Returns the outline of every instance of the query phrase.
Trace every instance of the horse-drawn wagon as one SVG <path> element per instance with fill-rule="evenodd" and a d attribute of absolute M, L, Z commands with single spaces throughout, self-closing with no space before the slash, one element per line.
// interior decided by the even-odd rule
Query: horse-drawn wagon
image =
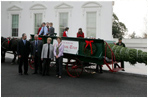
<path fill-rule="evenodd" d="M 105 56 L 106 56 L 106 48 L 110 46 L 103 40 L 101 39 L 95 39 L 81 38 L 63 37 L 62 38 L 62 42 L 64 45 L 64 54 L 63 58 L 65 58 L 63 62 L 63 65 L 67 65 L 65 67 L 69 76 L 74 77 L 79 77 L 82 73 L 85 68 L 85 71 L 88 67 L 86 66 L 90 66 L 94 65 L 96 66 L 92 68 L 95 69 L 96 72 L 98 72 L 102 73 L 102 67 L 104 64 L 107 65 L 107 66 L 111 72 L 115 72 L 121 69 L 120 67 L 115 69 L 114 70 L 113 64 L 117 62 L 115 62 L 115 57 L 113 53 L 111 53 L 112 57 L 109 62 L 107 60 Z M 46 43 L 48 36 L 39 36 L 43 43 Z M 51 42 L 54 46 L 56 42 L 56 36 L 50 38 L 54 39 Z M 29 64 L 32 68 L 32 62 L 33 61 L 29 60 Z M 34 35 L 30 35 L 32 36 L 32 40 L 34 40 Z M 112 65 L 112 68 L 109 66 Z"/>
<path fill-rule="evenodd" d="M 69 76 L 74 77 L 79 77 L 82 73 L 84 71 L 93 73 L 94 71 L 102 73 L 102 68 L 103 66 L 107 66 L 111 72 L 116 72 L 120 70 L 123 70 L 120 65 L 116 64 L 119 63 L 116 61 L 127 61 L 131 64 L 141 63 L 145 63 L 147 66 L 147 52 L 143 52 L 142 50 L 132 49 L 126 48 L 128 47 L 123 47 L 115 45 L 113 41 L 105 41 L 101 39 L 94 39 L 82 38 L 62 37 L 62 42 L 64 45 L 64 54 L 63 58 L 65 58 L 63 61 L 63 65 L 67 65 L 65 67 Z M 19 40 L 21 40 L 22 39 L 13 38 L 10 40 L 6 38 L 1 37 L 1 44 L 2 62 L 6 61 L 5 60 L 5 53 L 11 51 L 13 51 L 14 57 L 12 61 L 12 65 L 14 63 L 17 55 L 16 50 L 17 52 L 17 44 Z M 46 43 L 47 39 L 50 36 L 39 36 L 40 38 L 38 39 L 43 41 L 43 43 Z M 34 65 L 33 67 L 34 62 L 30 57 L 28 61 L 31 68 L 34 69 Z M 51 42 L 54 46 L 57 41 L 56 40 L 56 38 L 58 37 L 54 36 L 50 38 L 54 39 Z M 34 35 L 30 35 L 32 36 L 32 42 L 34 39 Z M 118 68 L 114 68 L 114 64 L 117 65 Z"/>

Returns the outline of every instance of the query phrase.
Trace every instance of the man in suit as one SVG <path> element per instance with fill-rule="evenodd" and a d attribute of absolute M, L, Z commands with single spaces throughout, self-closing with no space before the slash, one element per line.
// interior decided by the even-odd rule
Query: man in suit
<path fill-rule="evenodd" d="M 48 35 L 50 36 L 54 36 L 54 32 L 53 23 L 49 23 L 50 28 L 49 29 Z"/>
<path fill-rule="evenodd" d="M 41 58 L 43 61 L 43 68 L 42 75 L 44 76 L 45 75 L 49 75 L 47 76 L 51 75 L 49 73 L 49 65 L 51 61 L 52 59 L 53 61 L 54 56 L 53 52 L 54 48 L 52 44 L 50 44 L 52 39 L 51 38 L 47 38 L 47 43 L 43 45 L 41 56 Z"/>
<path fill-rule="evenodd" d="M 44 21 L 42 24 L 42 27 L 39 33 L 39 35 L 41 35 L 46 36 L 48 33 L 48 27 L 47 29 L 46 25 Z"/>
<path fill-rule="evenodd" d="M 17 52 L 19 59 L 19 74 L 22 75 L 22 65 L 24 62 L 24 74 L 27 75 L 28 75 L 28 58 L 30 51 L 30 42 L 26 40 L 27 38 L 26 34 L 24 33 L 22 34 L 22 38 L 18 43 L 17 48 Z"/>
<path fill-rule="evenodd" d="M 49 33 L 50 23 L 48 22 L 47 21 L 46 26 L 48 30 Z"/>
<path fill-rule="evenodd" d="M 34 38 L 35 40 L 31 42 L 31 51 L 32 59 L 34 59 L 35 68 L 35 72 L 32 74 L 37 74 L 38 72 L 37 73 L 38 70 L 38 66 L 39 68 L 39 72 L 41 75 L 42 71 L 42 67 L 41 58 L 41 54 L 43 43 L 41 40 L 38 40 L 38 35 L 35 35 Z"/>

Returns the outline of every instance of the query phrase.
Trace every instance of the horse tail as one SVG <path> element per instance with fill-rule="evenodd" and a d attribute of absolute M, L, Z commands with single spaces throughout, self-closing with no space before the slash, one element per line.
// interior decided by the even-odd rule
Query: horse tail
<path fill-rule="evenodd" d="M 8 39 L 3 37 L 1 37 L 1 49 L 6 51 L 9 50 L 9 46 Z"/>

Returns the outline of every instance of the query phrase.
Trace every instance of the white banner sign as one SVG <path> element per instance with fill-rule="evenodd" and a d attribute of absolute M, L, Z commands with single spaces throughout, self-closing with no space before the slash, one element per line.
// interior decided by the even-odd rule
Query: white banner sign
<path fill-rule="evenodd" d="M 62 42 L 64 46 L 64 53 L 75 54 L 77 54 L 79 48 L 79 44 L 78 41 L 74 41 L 62 40 Z M 54 47 L 57 43 L 57 42 L 54 38 L 53 43 Z"/>

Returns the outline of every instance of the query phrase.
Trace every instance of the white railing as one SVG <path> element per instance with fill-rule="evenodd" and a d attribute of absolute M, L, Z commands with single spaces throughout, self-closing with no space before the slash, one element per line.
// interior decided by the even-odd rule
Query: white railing
<path fill-rule="evenodd" d="M 147 51 L 147 39 L 123 39 L 121 40 L 125 43 L 126 47 L 130 48 L 134 48 L 144 50 L 142 51 Z M 116 39 L 112 39 L 117 42 L 118 42 L 118 39 L 114 38 Z"/>

